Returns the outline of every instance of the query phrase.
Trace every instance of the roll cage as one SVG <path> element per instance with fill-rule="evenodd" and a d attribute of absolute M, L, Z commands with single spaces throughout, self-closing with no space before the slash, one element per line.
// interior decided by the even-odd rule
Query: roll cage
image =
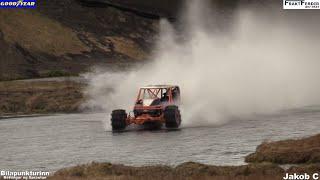
<path fill-rule="evenodd" d="M 143 106 L 143 100 L 147 99 L 151 99 L 155 100 L 157 99 L 161 101 L 159 102 L 165 102 L 162 104 L 166 104 L 170 105 L 175 104 L 180 101 L 180 90 L 178 86 L 151 86 L 149 87 L 144 87 L 140 88 L 135 104 L 135 109 L 161 109 L 162 107 L 162 105 L 157 105 Z"/>

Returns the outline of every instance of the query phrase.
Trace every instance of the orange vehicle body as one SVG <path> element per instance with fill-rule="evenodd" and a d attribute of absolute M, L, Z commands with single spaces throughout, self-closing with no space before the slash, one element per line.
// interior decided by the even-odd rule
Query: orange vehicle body
<path fill-rule="evenodd" d="M 134 114 L 133 116 L 131 112 L 129 114 L 126 121 L 127 121 L 127 125 L 133 124 L 142 125 L 148 123 L 161 123 L 161 124 L 165 123 L 164 115 L 163 112 L 166 107 L 172 105 L 178 105 L 180 102 L 180 91 L 179 87 L 175 86 L 161 85 L 157 85 L 159 86 L 154 86 L 144 87 L 140 88 L 138 95 L 135 102 L 134 109 Z M 146 95 L 151 99 L 153 99 L 153 101 L 159 101 L 160 103 L 153 105 L 154 104 L 148 105 L 143 104 L 144 99 L 143 99 Z"/>

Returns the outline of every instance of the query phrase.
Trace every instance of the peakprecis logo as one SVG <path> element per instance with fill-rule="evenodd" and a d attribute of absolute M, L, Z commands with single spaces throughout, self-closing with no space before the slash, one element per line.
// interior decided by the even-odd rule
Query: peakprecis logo
<path fill-rule="evenodd" d="M 0 0 L 0 8 L 36 8 L 36 0 Z"/>
<path fill-rule="evenodd" d="M 283 0 L 283 9 L 320 9 L 320 0 Z"/>

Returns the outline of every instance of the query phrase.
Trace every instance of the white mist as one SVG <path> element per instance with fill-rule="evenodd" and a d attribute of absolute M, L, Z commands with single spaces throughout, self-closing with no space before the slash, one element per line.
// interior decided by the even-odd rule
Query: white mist
<path fill-rule="evenodd" d="M 90 97 L 85 106 L 90 107 L 97 106 L 103 108 L 108 113 L 114 109 L 123 108 L 131 111 L 139 87 L 151 84 L 176 84 L 181 87 L 182 97 L 182 117 L 184 126 L 215 125 L 234 119 L 247 117 L 254 114 L 269 113 L 281 110 L 316 104 L 320 104 L 320 72 L 318 68 L 320 64 L 318 53 L 320 49 L 318 34 L 312 21 L 308 22 L 305 18 L 295 19 L 281 10 L 268 10 L 261 12 L 252 8 L 242 8 L 235 13 L 227 32 L 219 28 L 218 24 L 227 21 L 220 16 L 215 16 L 205 1 L 190 1 L 184 13 L 185 21 L 185 33 L 176 32 L 166 20 L 161 20 L 161 30 L 160 37 L 150 63 L 135 71 L 119 73 L 102 72 L 101 70 L 87 74 L 90 81 L 87 92 Z M 106 117 L 107 122 L 109 126 L 109 117 Z M 116 89 L 110 93 L 110 88 Z"/>

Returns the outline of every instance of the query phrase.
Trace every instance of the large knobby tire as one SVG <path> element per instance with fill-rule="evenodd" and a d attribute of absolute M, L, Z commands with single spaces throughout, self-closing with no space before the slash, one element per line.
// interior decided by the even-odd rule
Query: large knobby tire
<path fill-rule="evenodd" d="M 120 130 L 124 130 L 126 128 L 127 124 L 126 125 L 127 114 L 125 110 L 114 110 L 113 112 L 112 110 L 111 118 L 111 122 L 112 130 L 118 131 Z"/>
<path fill-rule="evenodd" d="M 177 106 L 167 106 L 164 111 L 165 126 L 168 128 L 178 128 L 180 126 L 181 122 L 181 116 L 180 111 Z"/>

